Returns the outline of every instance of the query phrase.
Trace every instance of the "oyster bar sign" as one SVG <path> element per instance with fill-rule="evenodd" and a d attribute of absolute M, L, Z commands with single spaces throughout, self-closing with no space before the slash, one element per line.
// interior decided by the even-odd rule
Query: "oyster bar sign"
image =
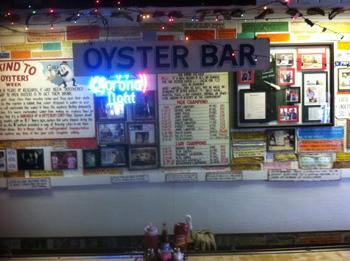
<path fill-rule="evenodd" d="M 263 70 L 268 68 L 269 64 L 269 39 L 244 39 L 240 40 L 225 40 L 199 41 L 194 41 L 130 42 L 112 41 L 106 42 L 84 43 L 73 43 L 74 69 L 76 76 L 107 75 L 115 75 L 116 72 L 121 73 L 174 73 L 236 71 L 243 70 Z"/>

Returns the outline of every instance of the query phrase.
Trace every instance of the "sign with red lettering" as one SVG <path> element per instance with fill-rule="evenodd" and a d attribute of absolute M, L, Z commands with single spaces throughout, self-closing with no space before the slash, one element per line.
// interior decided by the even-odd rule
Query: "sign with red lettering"
<path fill-rule="evenodd" d="M 71 60 L 44 60 L 39 61 L 6 61 L 0 62 L 0 140 L 51 139 L 80 138 L 95 137 L 94 117 L 93 96 L 88 91 L 86 86 L 81 86 L 76 83 Z"/>
<path fill-rule="evenodd" d="M 228 82 L 228 73 L 194 73 L 190 74 L 158 74 L 159 120 L 160 150 L 161 152 L 161 166 L 167 167 L 176 166 L 186 166 L 225 165 L 229 165 L 229 105 Z"/>

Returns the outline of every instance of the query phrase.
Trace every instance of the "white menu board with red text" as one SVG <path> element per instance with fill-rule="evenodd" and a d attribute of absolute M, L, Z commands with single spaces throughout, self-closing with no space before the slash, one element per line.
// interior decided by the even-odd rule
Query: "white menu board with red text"
<path fill-rule="evenodd" d="M 229 87 L 228 73 L 224 72 L 218 73 L 195 73 L 173 74 L 158 74 L 159 123 L 161 166 L 166 167 L 189 166 L 195 166 L 228 165 L 230 156 L 229 147 Z"/>

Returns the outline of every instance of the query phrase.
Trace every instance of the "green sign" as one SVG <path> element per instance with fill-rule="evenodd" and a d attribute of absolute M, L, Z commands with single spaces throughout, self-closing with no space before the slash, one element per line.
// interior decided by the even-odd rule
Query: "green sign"
<path fill-rule="evenodd" d="M 249 32 L 289 32 L 289 26 L 288 22 L 260 22 L 258 23 L 243 23 L 242 26 L 242 32 L 246 33 Z"/>

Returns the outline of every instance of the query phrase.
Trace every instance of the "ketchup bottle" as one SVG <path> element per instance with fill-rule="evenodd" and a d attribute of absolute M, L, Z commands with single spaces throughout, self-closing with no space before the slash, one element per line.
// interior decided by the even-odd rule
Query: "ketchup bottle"
<path fill-rule="evenodd" d="M 144 237 L 144 248 L 146 252 L 148 249 L 152 249 L 154 250 L 158 249 L 158 230 L 156 226 L 152 224 L 150 224 L 146 226 L 144 230 L 145 230 Z"/>
<path fill-rule="evenodd" d="M 176 248 L 180 248 L 181 252 L 185 253 L 187 248 L 187 243 L 188 229 L 188 224 L 184 223 L 178 223 L 174 225 L 174 247 Z"/>

